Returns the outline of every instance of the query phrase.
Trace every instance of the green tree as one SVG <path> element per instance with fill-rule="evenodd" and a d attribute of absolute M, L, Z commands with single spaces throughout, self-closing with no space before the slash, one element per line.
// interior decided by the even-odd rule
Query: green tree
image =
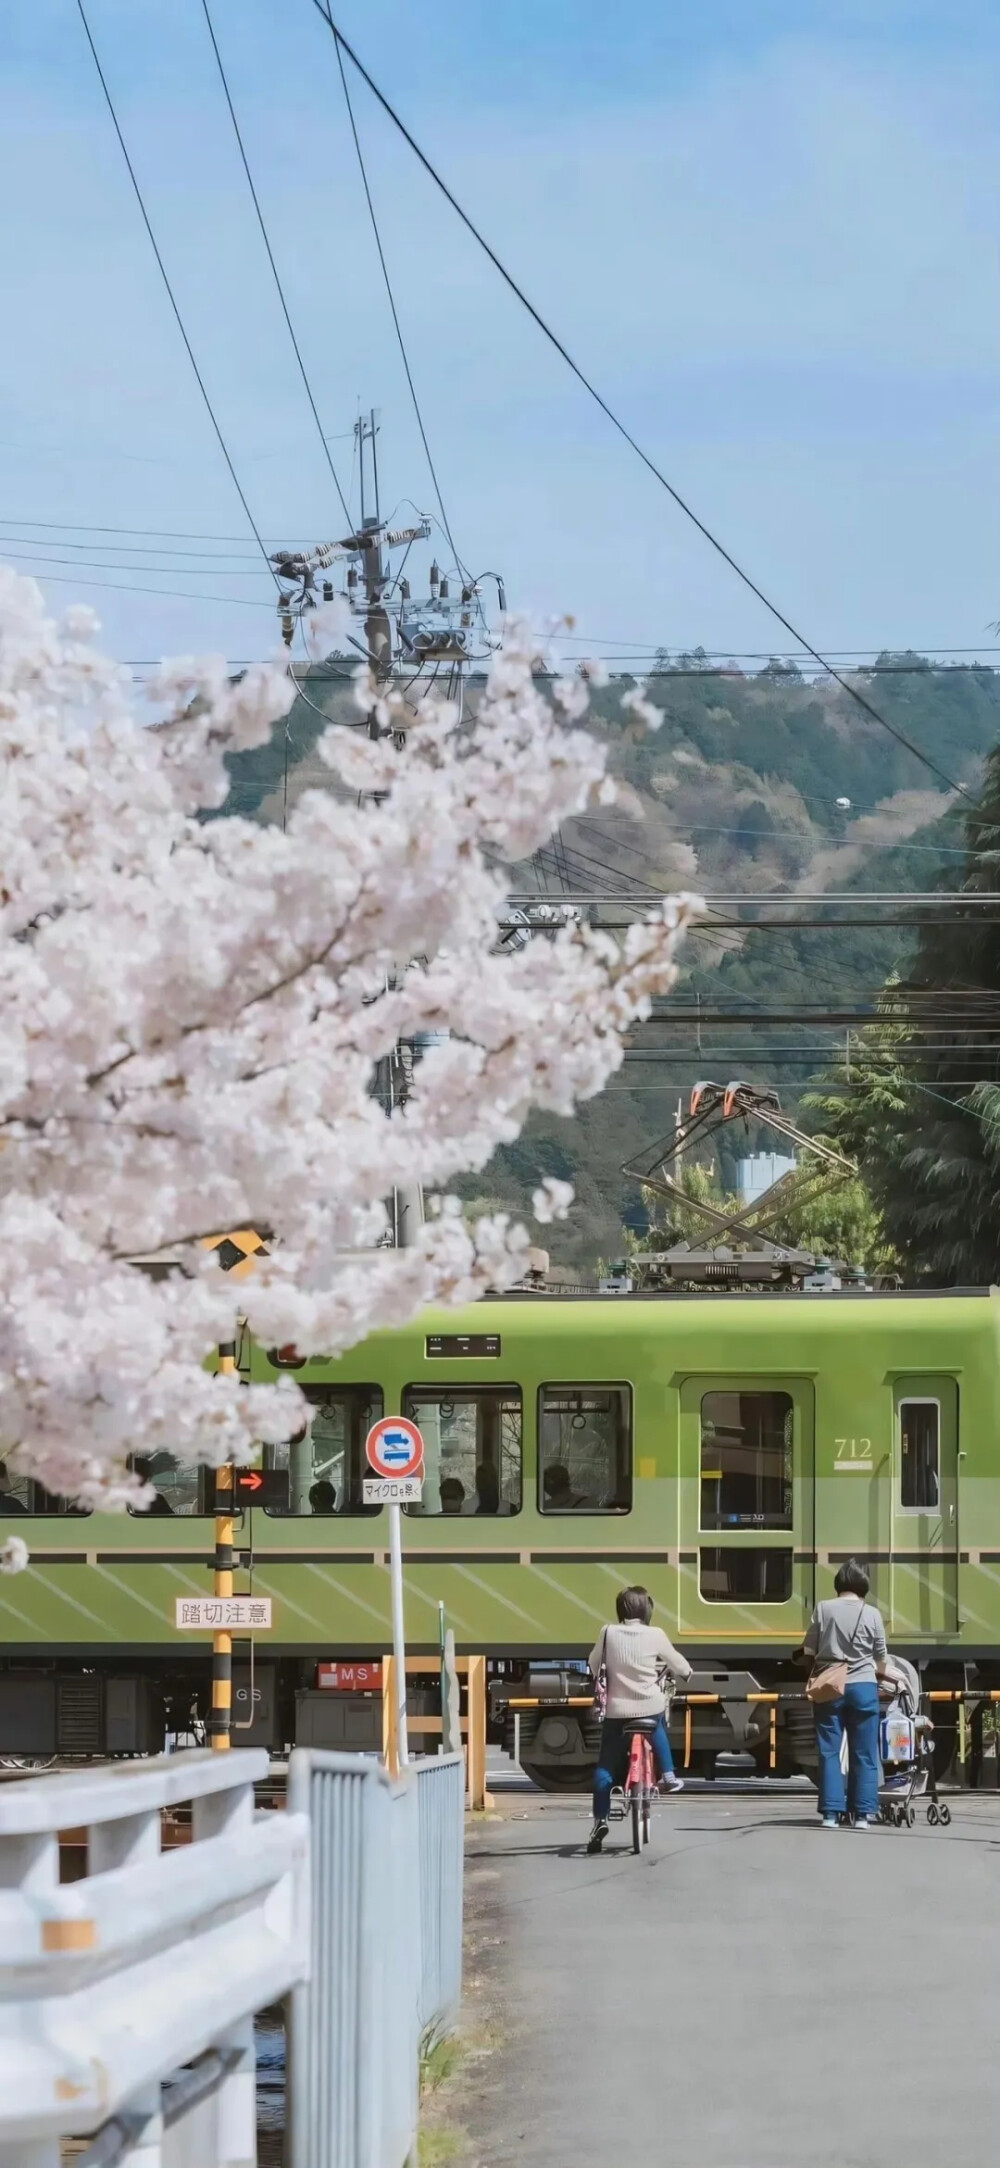
<path fill-rule="evenodd" d="M 1000 1098 L 995 1037 L 982 1021 L 1000 991 L 1000 920 L 979 909 L 958 907 L 939 922 L 920 930 L 915 961 L 906 981 L 893 988 L 898 1024 L 875 1027 L 858 1047 L 853 1090 L 841 1098 L 831 1089 L 812 1097 L 819 1124 L 854 1156 L 881 1216 L 886 1240 L 899 1257 L 909 1278 L 934 1285 L 985 1285 L 1000 1281 Z M 967 855 L 962 890 L 971 897 L 1000 895 L 1000 746 L 988 759 L 981 795 L 966 818 Z M 921 1012 L 928 995 L 950 1000 L 957 1015 L 967 1002 L 969 1020 L 925 1026 Z"/>

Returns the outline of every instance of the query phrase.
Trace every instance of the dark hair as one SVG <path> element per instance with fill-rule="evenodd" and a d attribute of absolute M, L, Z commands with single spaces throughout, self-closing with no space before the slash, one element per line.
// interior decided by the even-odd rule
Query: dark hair
<path fill-rule="evenodd" d="M 870 1577 L 865 1567 L 852 1557 L 840 1566 L 835 1577 L 834 1585 L 837 1595 L 851 1593 L 863 1599 L 868 1595 L 870 1587 Z"/>
<path fill-rule="evenodd" d="M 640 1586 L 632 1586 L 620 1591 L 616 1600 L 617 1617 L 620 1622 L 635 1620 L 647 1625 L 650 1623 L 654 1607 L 653 1598 L 645 1588 Z"/>
<path fill-rule="evenodd" d="M 543 1492 L 546 1498 L 553 1499 L 567 1495 L 571 1488 L 569 1468 L 564 1464 L 556 1462 L 549 1465 L 543 1472 Z"/>

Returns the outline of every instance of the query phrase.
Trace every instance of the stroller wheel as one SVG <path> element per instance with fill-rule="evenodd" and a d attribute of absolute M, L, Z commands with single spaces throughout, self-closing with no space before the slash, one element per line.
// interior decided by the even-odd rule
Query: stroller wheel
<path fill-rule="evenodd" d="M 939 1808 L 939 1818 L 941 1826 L 946 1827 L 950 1825 L 952 1818 L 950 1808 L 943 1802 Z"/>
<path fill-rule="evenodd" d="M 939 1822 L 939 1810 L 936 1804 L 932 1802 L 928 1807 L 927 1812 L 927 1821 L 930 1826 L 936 1826 Z"/>
<path fill-rule="evenodd" d="M 911 1828 L 915 1826 L 916 1818 L 915 1808 L 911 1805 L 905 1809 L 905 1818 L 906 1826 Z"/>

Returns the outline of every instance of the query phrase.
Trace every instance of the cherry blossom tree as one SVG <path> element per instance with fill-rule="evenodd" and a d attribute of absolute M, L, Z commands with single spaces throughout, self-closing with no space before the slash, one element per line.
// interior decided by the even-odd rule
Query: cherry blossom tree
<path fill-rule="evenodd" d="M 331 724 L 320 743 L 332 787 L 303 794 L 283 831 L 238 818 L 198 819 L 227 795 L 223 753 L 264 743 L 296 690 L 283 667 L 251 667 L 234 683 L 221 660 L 165 666 L 150 686 L 156 728 L 123 669 L 97 653 L 89 610 L 51 622 L 34 583 L 0 567 L 0 1447 L 14 1468 L 87 1505 L 121 1504 L 141 1491 L 126 1456 L 166 1449 L 185 1462 L 246 1460 L 259 1439 L 288 1437 L 302 1418 L 294 1384 L 248 1388 L 204 1368 L 213 1346 L 234 1336 L 236 1306 L 262 1341 L 331 1355 L 432 1303 L 463 1303 L 523 1273 L 528 1234 L 498 1216 L 469 1229 L 446 1185 L 516 1136 L 531 1106 L 563 1113 L 601 1088 L 621 1060 L 625 1028 L 674 980 L 674 949 L 692 901 L 673 900 L 621 940 L 572 924 L 509 954 L 497 942 L 506 864 L 525 858 L 569 815 L 613 795 L 599 744 L 577 727 L 588 693 L 580 672 L 556 681 L 551 706 L 539 690 L 531 640 L 511 626 L 474 719 L 462 723 L 448 701 L 425 701 L 404 733 L 393 691 L 358 683 L 358 729 Z M 270 1255 L 237 1291 L 202 1246 L 206 1236 L 247 1225 L 267 1229 Z M 431 1035 L 406 1105 L 388 1118 L 372 1087 L 377 1066 L 400 1041 Z M 411 1248 L 387 1248 L 387 1196 L 418 1183 L 438 1200 Z M 156 1252 L 187 1267 L 155 1279 L 129 1261 Z M 535 1197 L 540 1218 L 567 1208 L 563 1184 Z"/>

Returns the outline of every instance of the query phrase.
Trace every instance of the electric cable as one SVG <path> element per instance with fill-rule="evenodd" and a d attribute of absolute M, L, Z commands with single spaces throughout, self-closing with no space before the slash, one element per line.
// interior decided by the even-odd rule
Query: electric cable
<path fill-rule="evenodd" d="M 837 683 L 875 723 L 882 727 L 949 790 L 969 799 L 971 792 L 953 779 L 885 716 L 823 656 L 764 591 L 702 519 L 634 437 L 506 267 L 442 177 L 333 20 L 330 0 L 311 0 L 334 37 L 339 53 L 345 53 L 415 156 L 524 309 L 610 423 L 685 516 L 746 587 L 807 655 Z"/>
<path fill-rule="evenodd" d="M 96 580 L 80 573 L 74 576 L 39 571 L 39 576 L 47 585 L 60 584 L 111 591 L 138 593 L 175 599 L 262 608 L 271 608 L 270 602 L 265 605 L 261 598 L 223 596 L 190 590 L 186 591 L 165 589 L 133 583 Z M 30 576 L 27 568 L 23 576 Z"/>
<path fill-rule="evenodd" d="M 42 536 L 13 534 L 0 537 L 0 548 L 21 550 L 47 550 L 58 548 L 79 552 L 97 550 L 104 552 L 117 549 L 126 551 L 130 557 L 165 556 L 176 558 L 194 558 L 219 570 L 224 570 L 229 559 L 252 566 L 257 570 L 258 561 L 254 553 L 239 553 L 228 550 L 222 553 L 188 549 L 181 551 L 159 544 L 154 547 L 117 541 L 100 543 L 90 539 L 80 542 L 69 541 L 63 534 L 54 542 Z M 141 566 L 133 566 L 138 570 L 148 569 Z"/>
<path fill-rule="evenodd" d="M 196 358 L 165 263 L 158 244 L 91 31 L 83 0 L 77 0 L 78 10 L 108 110 L 126 166 L 139 209 L 186 352 L 219 446 L 252 532 L 276 586 L 280 585 L 238 476 L 224 435 Z"/>
<path fill-rule="evenodd" d="M 327 6 L 326 19 L 334 35 L 337 60 L 352 135 L 374 237 L 398 344 L 415 416 L 445 532 L 459 568 L 463 569 L 452 533 L 417 394 L 386 259 L 349 91 L 337 31 Z"/>
<path fill-rule="evenodd" d="M 142 527 L 117 527 L 73 521 L 46 521 L 23 516 L 19 518 L 0 517 L 0 527 L 17 526 L 39 527 L 64 533 L 69 532 L 119 535 L 132 534 L 181 540 L 210 540 L 220 542 L 245 542 L 246 536 L 219 535 L 192 530 L 164 530 Z"/>
<path fill-rule="evenodd" d="M 158 574 L 176 577 L 181 576 L 199 580 L 214 576 L 228 576 L 254 580 L 269 576 L 264 568 L 256 564 L 243 568 L 220 562 L 212 569 L 185 565 L 137 564 L 109 559 L 97 559 L 89 557 L 71 558 L 58 555 L 31 555 L 21 546 L 6 553 L 9 561 L 23 564 L 27 570 L 52 565 L 102 571 L 117 570 L 135 571 L 147 576 Z"/>
<path fill-rule="evenodd" d="M 202 0 L 202 7 L 245 174 L 274 281 L 304 388 L 322 445 L 326 461 L 349 531 L 353 531 L 349 508 L 337 475 L 292 320 L 235 110 L 223 61 L 216 37 L 207 0 Z"/>

